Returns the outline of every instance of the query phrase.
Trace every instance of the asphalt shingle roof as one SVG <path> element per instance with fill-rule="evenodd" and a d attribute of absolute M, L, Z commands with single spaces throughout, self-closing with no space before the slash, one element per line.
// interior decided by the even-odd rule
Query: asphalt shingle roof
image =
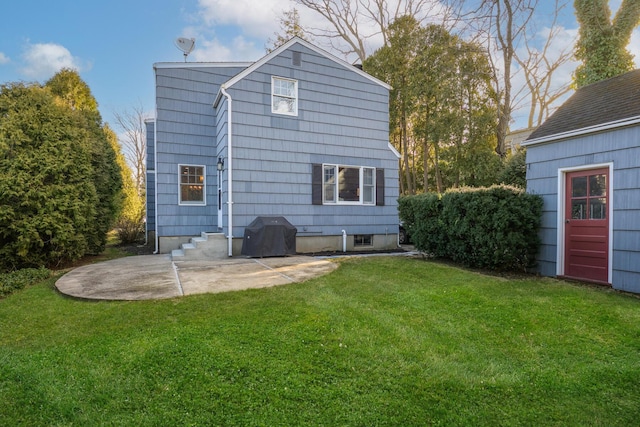
<path fill-rule="evenodd" d="M 527 140 L 542 138 L 634 117 L 640 116 L 640 68 L 615 77 L 585 86 L 579 89 L 541 125 L 529 136 Z"/>

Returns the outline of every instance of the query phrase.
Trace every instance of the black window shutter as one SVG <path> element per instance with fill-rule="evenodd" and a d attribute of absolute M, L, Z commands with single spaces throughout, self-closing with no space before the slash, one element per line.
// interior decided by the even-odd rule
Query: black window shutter
<path fill-rule="evenodd" d="M 385 199 L 385 186 L 384 173 L 384 169 L 376 168 L 376 206 L 384 206 L 385 204 L 384 197 Z"/>
<path fill-rule="evenodd" d="M 312 164 L 312 205 L 322 205 L 322 185 L 323 171 L 322 164 Z"/>

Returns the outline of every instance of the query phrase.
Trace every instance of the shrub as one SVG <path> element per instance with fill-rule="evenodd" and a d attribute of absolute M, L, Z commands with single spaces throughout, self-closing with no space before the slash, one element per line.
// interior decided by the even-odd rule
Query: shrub
<path fill-rule="evenodd" d="M 115 228 L 115 230 L 121 243 L 125 244 L 128 243 L 138 242 L 144 232 L 143 221 L 123 216 L 118 219 Z"/>
<path fill-rule="evenodd" d="M 16 291 L 46 279 L 52 274 L 48 269 L 44 268 L 35 269 L 29 268 L 3 274 L 0 274 L 0 298 L 5 297 Z"/>
<path fill-rule="evenodd" d="M 399 211 L 400 217 L 414 244 L 418 250 L 432 254 L 436 256 L 443 256 L 439 253 L 446 245 L 446 235 L 442 226 L 441 211 L 442 213 L 442 203 L 440 195 L 433 193 L 427 193 L 413 196 L 404 196 L 399 199 Z"/>
<path fill-rule="evenodd" d="M 503 169 L 500 174 L 499 180 L 502 184 L 514 186 L 521 188 L 526 188 L 526 148 L 519 148 L 516 153 L 511 155 L 506 161 Z"/>
<path fill-rule="evenodd" d="M 534 265 L 539 246 L 538 232 L 542 210 L 542 199 L 538 196 L 525 193 L 522 189 L 505 186 L 495 186 L 488 188 L 450 190 L 440 197 L 436 194 L 403 197 L 399 203 L 400 218 L 407 221 L 408 228 L 417 249 L 441 258 L 447 258 L 471 267 L 499 270 L 522 270 Z"/>

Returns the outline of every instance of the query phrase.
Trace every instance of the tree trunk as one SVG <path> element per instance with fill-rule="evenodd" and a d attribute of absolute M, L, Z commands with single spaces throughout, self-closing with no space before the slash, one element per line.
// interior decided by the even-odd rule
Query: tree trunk
<path fill-rule="evenodd" d="M 403 151 L 403 159 L 405 172 L 405 176 L 407 181 L 407 193 L 411 195 L 415 194 L 414 189 L 412 183 L 411 169 L 409 163 L 408 137 L 407 132 L 407 127 L 406 116 L 404 112 L 403 113 L 401 127 Z"/>
<path fill-rule="evenodd" d="M 429 191 L 428 182 L 428 144 L 426 139 L 423 139 L 423 185 L 424 191 L 425 193 Z"/>

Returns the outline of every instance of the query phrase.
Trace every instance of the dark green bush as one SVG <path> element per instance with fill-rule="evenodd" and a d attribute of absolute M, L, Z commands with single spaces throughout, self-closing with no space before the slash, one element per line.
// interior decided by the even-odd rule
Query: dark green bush
<path fill-rule="evenodd" d="M 511 155 L 506 161 L 502 171 L 500 172 L 499 180 L 502 184 L 514 186 L 521 188 L 526 188 L 526 148 L 519 148 L 516 153 Z"/>
<path fill-rule="evenodd" d="M 104 249 L 107 234 L 117 214 L 117 198 L 121 189 L 121 181 L 114 154 L 100 125 L 98 113 L 74 110 L 63 103 L 47 89 L 35 84 L 16 84 L 0 85 L 0 271 L 10 271 L 27 267 L 56 266 L 63 262 L 76 260 L 88 253 L 99 253 Z"/>
<path fill-rule="evenodd" d="M 50 277 L 51 273 L 48 269 L 44 268 L 36 269 L 32 268 L 18 270 L 10 273 L 0 274 L 0 298 L 6 297 L 16 291 L 46 279 Z"/>
<path fill-rule="evenodd" d="M 424 252 L 432 254 L 439 257 L 442 256 L 441 251 L 446 247 L 447 237 L 442 226 L 442 220 L 441 216 L 442 208 L 442 203 L 440 195 L 433 193 L 428 193 L 412 196 L 404 196 L 399 199 L 399 211 L 400 217 L 416 248 Z"/>
<path fill-rule="evenodd" d="M 399 202 L 400 217 L 404 222 L 417 249 L 441 258 L 447 258 L 471 267 L 499 270 L 523 270 L 533 265 L 539 246 L 538 232 L 542 209 L 542 199 L 538 196 L 525 193 L 522 189 L 505 186 L 495 186 L 488 188 L 468 188 L 448 191 L 442 197 L 434 194 L 402 197 Z"/>

